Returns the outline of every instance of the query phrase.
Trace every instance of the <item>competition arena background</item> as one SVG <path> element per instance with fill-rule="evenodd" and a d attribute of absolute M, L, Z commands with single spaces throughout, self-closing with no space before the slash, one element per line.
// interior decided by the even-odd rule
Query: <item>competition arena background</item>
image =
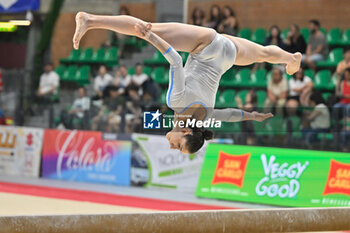
<path fill-rule="evenodd" d="M 95 232 L 99 229 L 108 232 L 260 232 L 350 231 L 350 143 L 349 87 L 350 83 L 350 21 L 348 1 L 310 0 L 237 0 L 233 1 L 219 0 L 134 0 L 130 1 L 112 0 L 18 0 L 0 0 L 0 232 L 48 232 L 54 228 L 58 232 Z M 260 123 L 252 121 L 229 123 L 224 122 L 220 128 L 211 128 L 214 132 L 214 139 L 207 142 L 196 154 L 186 155 L 170 149 L 166 136 L 174 112 L 166 106 L 166 94 L 169 82 L 169 63 L 154 47 L 141 39 L 104 30 L 90 30 L 82 39 L 78 50 L 73 49 L 72 40 L 75 28 L 75 14 L 80 11 L 103 15 L 130 15 L 148 22 L 178 22 L 213 28 L 218 32 L 247 39 L 262 45 L 276 45 L 289 52 L 301 52 L 306 58 L 297 75 L 287 76 L 284 66 L 262 63 L 245 66 L 234 66 L 222 76 L 216 98 L 215 109 L 238 108 L 246 111 L 273 112 L 275 117 Z M 184 63 L 190 54 L 179 51 Z M 153 114 L 158 112 L 162 115 L 152 122 Z"/>

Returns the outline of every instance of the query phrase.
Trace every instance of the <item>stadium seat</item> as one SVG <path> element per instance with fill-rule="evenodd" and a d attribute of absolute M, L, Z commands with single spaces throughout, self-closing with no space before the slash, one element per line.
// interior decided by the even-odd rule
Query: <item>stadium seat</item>
<path fill-rule="evenodd" d="M 235 100 L 235 91 L 233 90 L 225 90 L 220 96 L 218 100 L 218 102 L 216 106 L 220 108 L 233 107 L 237 106 L 236 105 Z"/>
<path fill-rule="evenodd" d="M 162 104 L 166 104 L 166 99 L 167 91 L 166 90 L 162 92 L 161 92 L 160 96 L 159 99 L 160 97 L 160 101 Z"/>
<path fill-rule="evenodd" d="M 259 109 L 260 108 L 264 107 L 264 104 L 267 97 L 267 92 L 263 90 L 260 90 L 256 92 L 258 104 Z"/>
<path fill-rule="evenodd" d="M 187 62 L 186 61 L 189 55 L 189 53 L 185 52 L 181 52 L 179 53 L 182 58 L 183 62 Z"/>
<path fill-rule="evenodd" d="M 308 41 L 310 34 L 310 30 L 307 28 L 301 28 L 301 30 L 300 31 L 306 42 L 308 42 Z"/>
<path fill-rule="evenodd" d="M 238 92 L 237 95 L 242 101 L 243 106 L 244 105 L 246 100 L 245 99 L 248 92 L 248 90 L 242 90 Z"/>
<path fill-rule="evenodd" d="M 349 28 L 345 30 L 342 37 L 342 45 L 345 46 L 349 46 L 350 44 L 350 28 Z"/>
<path fill-rule="evenodd" d="M 266 31 L 264 28 L 257 28 L 254 32 L 251 38 L 252 41 L 256 43 L 263 44 L 264 44 L 265 41 Z"/>
<path fill-rule="evenodd" d="M 343 49 L 341 48 L 335 48 L 330 52 L 328 57 L 325 61 L 321 61 L 317 63 L 317 67 L 320 68 L 333 67 L 335 68 L 339 62 L 343 59 Z"/>
<path fill-rule="evenodd" d="M 315 74 L 313 70 L 309 69 L 307 69 L 304 71 L 304 75 L 307 76 L 313 80 L 314 80 L 314 78 Z"/>
<path fill-rule="evenodd" d="M 62 81 L 75 81 L 75 76 L 77 71 L 77 67 L 76 65 L 72 65 L 68 67 L 65 71 L 62 78 Z"/>
<path fill-rule="evenodd" d="M 325 101 L 326 102 L 327 102 L 329 98 L 329 97 L 333 94 L 329 92 L 326 92 L 322 93 L 322 96 Z"/>
<path fill-rule="evenodd" d="M 77 72 L 74 79 L 78 84 L 82 86 L 82 85 L 89 84 L 90 82 L 89 78 L 90 76 L 90 66 L 86 65 L 83 65 L 85 66 L 80 67 Z"/>
<path fill-rule="evenodd" d="M 167 84 L 169 82 L 168 77 L 168 73 L 170 72 L 166 72 L 164 67 L 157 67 L 152 71 L 151 75 L 153 79 L 156 83 L 163 84 Z"/>
<path fill-rule="evenodd" d="M 93 54 L 90 61 L 92 63 L 103 63 L 103 61 L 105 54 L 105 48 L 101 47 L 102 48 L 98 48 Z"/>
<path fill-rule="evenodd" d="M 60 61 L 62 63 L 73 63 L 78 61 L 79 59 L 80 54 L 81 50 L 80 49 L 76 50 L 73 49 L 70 54 L 67 58 L 61 58 Z"/>
<path fill-rule="evenodd" d="M 259 69 L 255 71 L 251 76 L 250 82 L 251 86 L 256 87 L 266 87 L 267 85 L 266 74 L 266 70 L 264 69 Z"/>
<path fill-rule="evenodd" d="M 55 71 L 60 77 L 61 78 L 62 78 L 64 73 L 66 69 L 66 66 L 64 65 L 60 65 L 56 67 Z"/>
<path fill-rule="evenodd" d="M 287 36 L 289 32 L 289 28 L 286 28 L 282 31 L 281 36 L 283 39 L 287 39 Z"/>
<path fill-rule="evenodd" d="M 318 72 L 317 73 L 315 76 L 315 88 L 318 89 L 324 89 L 333 90 L 334 88 L 333 83 L 329 81 L 331 81 L 331 72 L 328 70 L 322 70 Z"/>
<path fill-rule="evenodd" d="M 107 50 L 103 59 L 103 62 L 108 66 L 113 66 L 118 64 L 118 48 L 116 47 L 111 47 L 108 51 Z"/>
<path fill-rule="evenodd" d="M 272 135 L 283 135 L 287 132 L 286 131 L 283 118 L 277 115 L 267 120 L 266 126 L 267 134 Z"/>
<path fill-rule="evenodd" d="M 91 60 L 93 53 L 93 49 L 89 47 L 90 48 L 87 48 L 83 51 L 81 52 L 79 57 L 78 62 L 82 63 L 86 63 L 90 61 L 91 61 Z"/>
<path fill-rule="evenodd" d="M 161 64 L 159 65 L 166 64 L 167 64 L 167 62 L 163 55 L 159 51 L 155 51 L 155 52 L 152 58 L 150 59 L 148 59 L 144 60 L 144 64 L 154 65 Z"/>
<path fill-rule="evenodd" d="M 244 69 L 240 69 L 235 76 L 235 85 L 238 86 L 242 87 L 243 86 L 249 86 L 250 82 L 250 69 L 246 68 L 242 68 Z"/>
<path fill-rule="evenodd" d="M 328 31 L 327 36 L 327 42 L 330 46 L 341 45 L 342 43 L 342 32 L 340 28 L 332 28 L 332 29 Z"/>
<path fill-rule="evenodd" d="M 239 31 L 238 35 L 239 37 L 250 40 L 251 38 L 251 29 L 249 28 L 243 28 Z"/>
<path fill-rule="evenodd" d="M 261 122 L 255 121 L 251 122 L 253 123 L 254 130 L 254 134 L 258 136 L 265 135 L 267 134 L 266 121 Z"/>
<path fill-rule="evenodd" d="M 227 87 L 234 87 L 236 85 L 235 78 L 235 70 L 231 68 L 232 69 L 227 70 L 222 76 L 220 80 L 220 86 Z"/>
<path fill-rule="evenodd" d="M 325 28 L 321 27 L 320 30 L 325 36 L 327 34 L 327 30 Z"/>

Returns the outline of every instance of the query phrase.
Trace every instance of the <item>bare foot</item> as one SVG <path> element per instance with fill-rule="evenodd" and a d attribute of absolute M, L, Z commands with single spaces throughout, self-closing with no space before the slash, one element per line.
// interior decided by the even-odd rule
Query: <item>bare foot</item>
<path fill-rule="evenodd" d="M 299 52 L 293 54 L 293 60 L 289 63 L 288 63 L 286 67 L 286 71 L 288 75 L 292 75 L 298 71 L 300 67 L 302 56 L 303 55 Z"/>
<path fill-rule="evenodd" d="M 76 16 L 76 28 L 75 33 L 73 39 L 73 45 L 74 49 L 78 49 L 79 47 L 79 43 L 81 39 L 88 29 L 87 22 L 87 20 L 88 14 L 84 12 L 78 12 Z"/>

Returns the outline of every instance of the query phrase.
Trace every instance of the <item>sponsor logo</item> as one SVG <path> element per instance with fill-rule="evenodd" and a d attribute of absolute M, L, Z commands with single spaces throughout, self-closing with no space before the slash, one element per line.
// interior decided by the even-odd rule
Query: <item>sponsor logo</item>
<path fill-rule="evenodd" d="M 250 153 L 245 154 L 241 155 L 233 155 L 220 151 L 216 169 L 211 183 L 212 185 L 220 183 L 227 183 L 235 185 L 241 188 L 242 188 L 243 184 L 244 175 L 245 175 L 246 168 L 250 155 Z"/>
<path fill-rule="evenodd" d="M 276 162 L 276 156 L 272 155 L 268 160 L 267 155 L 263 154 L 261 156 L 261 161 L 264 169 L 265 177 L 261 179 L 258 183 L 256 187 L 256 194 L 260 196 L 264 196 L 273 197 L 277 196 L 281 198 L 292 198 L 296 196 L 300 189 L 299 179 L 309 165 L 309 161 L 303 162 L 305 163 L 299 162 L 292 164 L 286 163 L 280 163 Z"/>
<path fill-rule="evenodd" d="M 346 164 L 338 162 L 332 159 L 330 163 L 330 168 L 326 185 L 324 190 L 323 195 L 336 194 L 334 193 L 341 194 L 350 195 L 350 164 Z"/>
<path fill-rule="evenodd" d="M 30 133 L 27 135 L 26 143 L 29 147 L 30 146 L 33 144 L 33 135 L 34 134 Z"/>
<path fill-rule="evenodd" d="M 71 170 L 97 172 L 103 172 L 107 173 L 112 171 L 111 170 L 114 166 L 113 156 L 117 149 L 113 142 L 108 141 L 103 144 L 102 145 L 98 143 L 96 138 L 92 137 L 88 138 L 83 138 L 84 132 L 72 131 L 68 135 L 63 131 L 58 134 L 56 145 L 56 152 L 58 153 L 57 166 L 56 164 L 57 175 L 60 179 L 62 176 L 62 170 L 66 169 Z"/>
<path fill-rule="evenodd" d="M 166 129 L 170 129 L 174 127 L 187 128 L 221 128 L 222 124 L 222 122 L 218 120 L 215 120 L 215 118 L 209 118 L 205 120 L 199 120 L 195 119 L 190 115 L 178 115 L 179 118 L 183 118 L 175 121 L 174 119 L 174 115 L 162 115 L 158 109 L 156 112 L 144 112 L 143 115 L 143 128 L 146 129 L 160 129 L 161 127 Z M 185 117 L 187 119 L 183 120 Z"/>
<path fill-rule="evenodd" d="M 144 112 L 143 117 L 143 128 L 146 129 L 160 129 L 161 127 L 161 122 L 160 118 L 162 114 L 161 114 L 158 109 L 156 112 Z"/>
<path fill-rule="evenodd" d="M 17 139 L 17 135 L 13 133 L 6 131 L 8 132 L 4 132 L 0 133 L 0 156 L 14 156 L 14 151 Z"/>

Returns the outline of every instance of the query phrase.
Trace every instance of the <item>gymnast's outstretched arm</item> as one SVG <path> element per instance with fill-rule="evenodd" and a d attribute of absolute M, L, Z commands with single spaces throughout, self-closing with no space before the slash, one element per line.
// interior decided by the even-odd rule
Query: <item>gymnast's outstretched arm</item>
<path fill-rule="evenodd" d="M 157 48 L 163 55 L 170 64 L 169 77 L 170 77 L 167 98 L 166 100 L 169 107 L 173 107 L 171 105 L 172 100 L 177 102 L 182 100 L 185 89 L 185 77 L 183 67 L 183 63 L 182 58 L 175 49 L 174 49 L 164 40 L 152 31 L 151 30 L 151 24 L 146 24 L 139 22 L 141 23 L 136 23 L 135 28 L 138 37 L 143 38 Z"/>
<path fill-rule="evenodd" d="M 240 109 L 229 108 L 225 109 L 214 109 L 212 117 L 216 119 L 214 120 L 218 120 L 226 122 L 237 122 L 249 120 L 253 120 L 261 122 L 268 118 L 273 117 L 273 114 L 269 113 L 265 114 L 266 113 L 251 112 L 251 113 Z"/>

